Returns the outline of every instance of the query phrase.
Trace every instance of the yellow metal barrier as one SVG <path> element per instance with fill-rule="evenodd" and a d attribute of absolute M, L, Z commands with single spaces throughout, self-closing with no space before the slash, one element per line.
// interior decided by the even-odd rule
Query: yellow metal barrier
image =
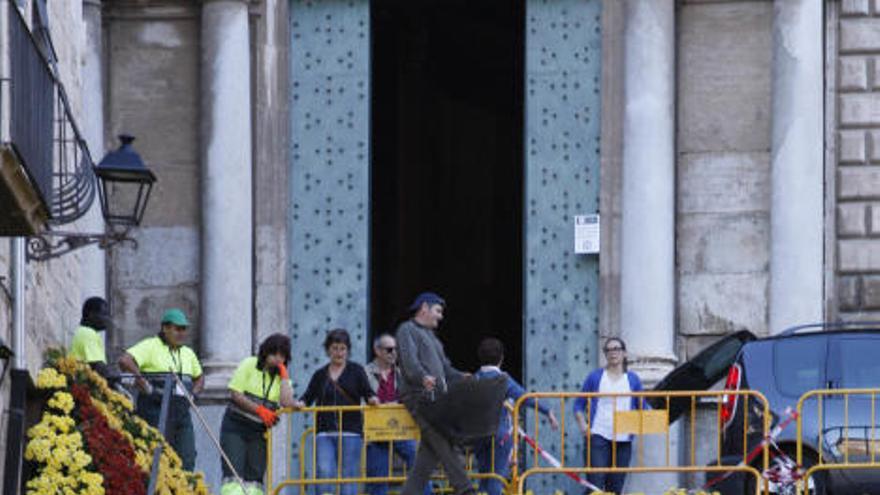
<path fill-rule="evenodd" d="M 767 445 L 755 447 L 755 442 L 768 436 L 771 419 L 768 400 L 759 392 L 746 390 L 740 391 L 719 391 L 687 391 L 610 393 L 526 393 L 515 403 L 513 415 L 514 432 L 513 459 L 529 459 L 531 466 L 523 469 L 515 462 L 511 467 L 511 484 L 515 494 L 523 494 L 526 481 L 531 476 L 542 474 L 564 475 L 574 479 L 595 472 L 615 473 L 719 473 L 741 472 L 754 475 L 756 495 L 769 488 L 761 473 L 767 469 L 769 459 Z M 644 442 L 639 442 L 632 466 L 615 466 L 617 440 L 612 441 L 612 466 L 607 468 L 591 467 L 589 455 L 592 399 L 615 399 L 621 397 L 633 397 L 638 404 L 646 406 L 649 398 L 661 404 L 657 409 L 642 407 L 635 410 L 617 411 L 617 400 L 613 400 L 613 430 L 618 434 L 628 433 L 638 436 L 655 435 L 664 439 L 663 462 L 649 467 L 645 462 Z M 715 427 L 712 435 L 717 461 L 711 465 L 698 464 L 696 458 L 697 444 L 705 445 L 707 434 L 698 439 L 696 430 L 698 402 L 715 401 Z M 690 428 L 686 437 L 688 454 L 684 462 L 672 461 L 668 412 L 673 401 L 686 401 L 687 407 L 683 416 L 689 418 Z M 749 421 L 743 421 L 741 430 L 725 432 L 722 416 L 722 401 L 725 396 L 735 396 L 743 405 L 739 412 L 752 410 L 757 406 L 761 412 L 762 431 L 750 431 Z M 559 445 L 560 458 L 542 457 L 539 451 L 540 443 L 548 439 L 547 433 L 542 434 L 538 412 L 537 400 L 558 402 L 560 414 L 558 435 L 549 436 L 550 442 Z M 585 399 L 586 432 L 568 432 L 569 417 L 573 400 Z M 734 435 L 742 440 L 742 457 L 737 456 L 736 462 L 723 462 L 721 454 L 722 435 Z M 574 441 L 585 442 L 585 460 L 573 462 L 566 458 L 566 445 Z M 522 410 L 533 409 L 533 418 L 522 431 L 516 426 L 521 424 Z M 531 445 L 532 456 L 520 456 L 524 439 Z M 751 460 L 747 457 L 750 450 L 760 449 L 760 460 Z M 531 398 L 535 403 L 524 409 L 524 402 Z"/>
<path fill-rule="evenodd" d="M 385 476 L 368 476 L 366 469 L 367 445 L 371 443 L 384 443 L 396 441 L 419 439 L 419 428 L 404 406 L 399 404 L 385 404 L 377 406 L 323 406 L 309 407 L 298 410 L 286 409 L 278 410 L 279 414 L 290 414 L 294 422 L 299 415 L 303 416 L 306 427 L 301 435 L 299 443 L 299 476 L 295 479 L 289 469 L 286 478 L 278 484 L 274 484 L 273 449 L 273 438 L 271 430 L 267 432 L 267 492 L 276 495 L 287 486 L 299 487 L 299 495 L 306 495 L 307 487 L 315 485 L 334 485 L 333 491 L 338 494 L 341 486 L 348 484 L 377 483 L 403 483 L 406 479 L 405 473 L 408 467 L 404 465 L 401 473 L 393 473 L 394 443 L 389 444 L 389 473 Z M 335 414 L 339 430 L 329 433 L 337 442 L 336 478 L 319 478 L 317 474 L 317 433 L 318 415 L 324 413 Z M 344 414 L 363 414 L 363 435 L 357 436 L 361 440 L 358 476 L 344 476 L 342 472 L 343 443 L 342 420 Z M 472 453 L 467 452 L 466 466 L 469 478 L 477 480 L 492 478 L 500 481 L 506 493 L 509 486 L 507 479 L 495 473 L 494 441 L 491 456 L 492 473 L 475 473 Z M 288 435 L 286 446 L 292 446 L 292 438 Z M 288 451 L 285 459 L 292 459 L 292 453 Z M 435 479 L 444 480 L 442 474 Z M 438 491 L 449 491 L 441 487 Z M 356 493 L 362 493 L 361 489 L 356 489 Z M 312 445 L 307 453 L 307 445 Z"/>
<path fill-rule="evenodd" d="M 868 389 L 833 389 L 813 390 L 806 393 L 799 399 L 797 406 L 797 466 L 804 470 L 802 479 L 807 482 L 797 484 L 797 494 L 803 493 L 816 483 L 817 473 L 827 473 L 834 470 L 853 470 L 880 469 L 880 443 L 877 439 L 877 396 L 880 392 L 880 388 Z M 804 422 L 810 420 L 807 424 L 812 425 L 812 418 L 815 418 L 815 436 L 804 430 Z M 805 435 L 810 435 L 810 446 L 805 446 Z M 809 403 L 815 403 L 815 410 L 805 407 Z"/>
<path fill-rule="evenodd" d="M 749 449 L 754 450 L 755 434 L 765 439 L 770 431 L 771 416 L 766 398 L 757 391 L 725 391 L 642 392 L 621 394 L 581 393 L 528 393 L 518 400 L 512 409 L 514 426 L 522 424 L 523 411 L 533 409 L 533 417 L 524 430 L 514 429 L 510 481 L 494 473 L 475 473 L 472 454 L 468 456 L 467 467 L 472 479 L 496 478 L 502 483 L 507 493 L 522 494 L 528 477 L 538 475 L 584 475 L 596 472 L 643 473 L 717 473 L 742 472 L 754 476 L 756 494 L 767 493 L 771 487 L 761 474 L 768 471 L 770 455 L 767 445 L 761 447 L 758 462 L 746 462 Z M 307 426 L 299 441 L 299 472 L 296 478 L 292 475 L 289 462 L 286 479 L 273 487 L 272 434 L 267 434 L 267 493 L 277 494 L 285 486 L 298 486 L 300 495 L 305 495 L 307 486 L 324 484 L 338 487 L 347 483 L 401 483 L 405 481 L 405 472 L 391 472 L 386 476 L 367 476 L 365 462 L 367 443 L 418 438 L 418 428 L 402 405 L 311 407 L 298 411 L 284 410 L 280 412 L 303 415 Z M 833 389 L 808 391 L 797 402 L 797 432 L 796 463 L 806 469 L 800 475 L 809 482 L 818 473 L 839 470 L 880 469 L 880 444 L 876 419 L 877 413 L 879 389 Z M 646 465 L 644 443 L 640 441 L 632 466 L 590 467 L 589 444 L 591 398 L 635 397 L 641 404 L 653 397 L 662 404 L 658 409 L 613 411 L 614 432 L 640 436 L 655 435 L 664 439 L 663 460 L 656 465 Z M 339 425 L 343 413 L 364 413 L 364 431 L 358 476 L 343 477 L 338 466 L 336 478 L 318 478 L 315 472 L 316 456 L 316 426 L 318 413 L 336 413 Z M 749 431 L 749 421 L 743 421 L 741 430 L 724 432 L 742 439 L 742 456 L 737 463 L 722 463 L 721 448 L 723 425 L 721 410 L 723 396 L 736 396 L 743 404 L 738 413 L 758 408 L 763 419 L 762 431 Z M 557 466 L 541 458 L 537 449 L 531 448 L 531 465 L 525 469 L 515 460 L 528 457 L 522 453 L 524 435 L 540 443 L 546 440 L 548 428 L 541 426 L 536 405 L 524 407 L 527 399 L 558 401 L 559 421 L 558 442 L 560 455 Z M 686 400 L 689 429 L 685 435 L 687 458 L 682 462 L 674 462 L 670 450 L 669 405 L 674 400 Z M 698 440 L 696 428 L 698 405 L 703 401 L 714 401 L 716 429 Z M 571 401 L 578 398 L 586 398 L 587 433 L 570 432 Z M 707 442 L 708 436 L 714 442 L 717 461 L 710 465 L 697 464 L 696 445 Z M 586 443 L 586 459 L 573 462 L 566 458 L 566 445 L 574 441 Z M 805 433 L 805 421 L 814 421 L 816 426 Z M 338 448 L 337 466 L 341 465 L 342 448 Z M 803 493 L 805 483 L 797 484 L 797 493 Z M 805 439 L 808 432 L 815 432 L 815 438 Z M 311 460 L 312 472 L 308 473 L 307 460 Z M 389 450 L 389 462 L 393 454 L 393 445 Z M 293 445 L 289 435 L 285 444 Z M 450 489 L 441 487 L 437 491 L 444 492 Z M 815 413 L 808 407 L 815 404 Z"/>

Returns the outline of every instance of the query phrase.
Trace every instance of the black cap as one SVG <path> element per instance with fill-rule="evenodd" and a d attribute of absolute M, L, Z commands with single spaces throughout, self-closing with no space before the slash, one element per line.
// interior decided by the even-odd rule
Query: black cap
<path fill-rule="evenodd" d="M 110 323 L 110 316 L 109 305 L 106 300 L 100 297 L 89 297 L 82 306 L 82 317 L 81 324 L 99 330 L 103 330 L 109 327 Z"/>

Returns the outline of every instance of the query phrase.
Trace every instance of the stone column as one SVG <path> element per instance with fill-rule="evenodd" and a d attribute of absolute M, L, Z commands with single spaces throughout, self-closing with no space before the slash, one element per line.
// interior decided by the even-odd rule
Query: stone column
<path fill-rule="evenodd" d="M 774 46 L 772 100 L 772 180 L 769 332 L 777 333 L 792 325 L 823 321 L 824 194 L 823 103 L 823 3 L 812 0 L 775 0 L 773 30 Z"/>
<path fill-rule="evenodd" d="M 103 135 L 104 129 L 102 71 L 102 33 L 101 0 L 84 0 L 82 7 L 82 13 L 85 30 L 85 49 L 83 53 L 82 73 L 82 130 L 92 158 L 96 164 L 102 159 L 105 153 Z M 82 253 L 83 259 L 80 281 L 83 298 L 94 296 L 106 297 L 107 290 L 106 279 L 106 262 L 105 251 L 95 246 L 84 248 Z M 105 227 L 99 199 L 96 193 L 94 202 L 87 215 L 76 225 L 84 231 L 93 232 L 102 232 Z"/>
<path fill-rule="evenodd" d="M 675 21 L 674 0 L 625 0 L 624 64 L 624 99 L 621 244 L 621 336 L 626 341 L 633 370 L 640 374 L 645 382 L 652 383 L 662 377 L 674 365 L 675 241 L 675 127 L 674 112 L 675 90 Z"/>
<path fill-rule="evenodd" d="M 253 297 L 251 101 L 249 20 L 247 2 L 240 0 L 204 1 L 202 8 L 202 49 L 201 68 L 202 90 L 202 166 L 201 322 L 201 355 L 205 366 L 207 391 L 224 392 L 230 375 L 241 359 L 251 354 Z"/>

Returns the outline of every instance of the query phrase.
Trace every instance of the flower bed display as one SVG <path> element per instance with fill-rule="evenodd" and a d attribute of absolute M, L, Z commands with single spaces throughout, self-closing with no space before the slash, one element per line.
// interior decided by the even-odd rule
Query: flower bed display
<path fill-rule="evenodd" d="M 157 430 L 133 413 L 133 406 L 127 398 L 109 388 L 105 380 L 88 366 L 57 351 L 50 351 L 47 366 L 37 376 L 37 387 L 51 395 L 45 405 L 42 420 L 27 432 L 29 440 L 24 457 L 37 465 L 36 474 L 26 483 L 27 495 L 71 494 L 98 495 L 146 495 L 154 450 L 163 444 L 155 493 L 162 495 L 209 494 L 201 474 L 184 471 L 178 456 Z"/>

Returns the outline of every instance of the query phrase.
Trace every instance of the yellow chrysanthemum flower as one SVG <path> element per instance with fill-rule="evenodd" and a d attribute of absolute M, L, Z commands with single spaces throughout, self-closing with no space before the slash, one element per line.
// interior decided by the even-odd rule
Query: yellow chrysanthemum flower
<path fill-rule="evenodd" d="M 59 391 L 54 393 L 47 403 L 49 407 L 59 410 L 66 414 L 70 413 L 74 406 L 74 399 L 70 393 Z"/>
<path fill-rule="evenodd" d="M 38 388 L 44 389 L 67 388 L 67 380 L 65 376 L 58 373 L 56 369 L 52 368 L 44 368 L 38 372 L 36 384 Z"/>

